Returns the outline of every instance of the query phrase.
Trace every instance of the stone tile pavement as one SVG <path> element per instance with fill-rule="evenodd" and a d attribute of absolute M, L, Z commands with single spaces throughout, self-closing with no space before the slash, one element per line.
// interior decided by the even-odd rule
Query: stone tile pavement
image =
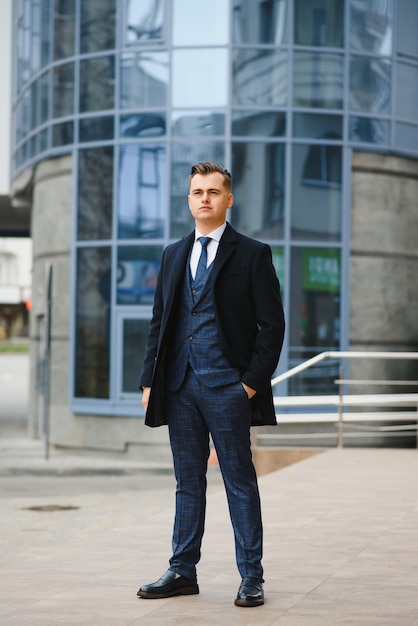
<path fill-rule="evenodd" d="M 155 625 L 306 626 L 374 625 L 418 626 L 418 450 L 360 449 L 330 450 L 260 478 L 265 534 L 265 606 L 254 608 L 238 608 L 232 603 L 239 583 L 226 501 L 217 468 L 210 469 L 207 521 L 199 573 L 200 595 L 159 600 L 136 599 L 138 585 L 156 579 L 166 569 L 170 546 L 174 499 L 172 476 L 168 468 L 146 468 L 132 462 L 60 454 L 45 462 L 39 442 L 0 441 L 0 625 L 24 626 L 96 625 L 101 626 Z M 38 512 L 28 507 L 53 505 L 62 510 Z"/>

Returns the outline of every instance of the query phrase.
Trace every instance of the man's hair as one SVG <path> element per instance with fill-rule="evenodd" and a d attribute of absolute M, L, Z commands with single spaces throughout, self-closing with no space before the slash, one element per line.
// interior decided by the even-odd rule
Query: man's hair
<path fill-rule="evenodd" d="M 211 162 L 200 162 L 191 166 L 191 172 L 189 178 L 189 187 L 193 177 L 197 174 L 204 175 L 217 172 L 223 176 L 223 183 L 228 193 L 230 193 L 232 188 L 232 179 L 231 175 L 228 170 L 221 165 Z"/>

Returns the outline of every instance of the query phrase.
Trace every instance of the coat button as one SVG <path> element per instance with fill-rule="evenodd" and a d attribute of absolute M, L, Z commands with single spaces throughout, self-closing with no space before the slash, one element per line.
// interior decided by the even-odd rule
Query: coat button
<path fill-rule="evenodd" d="M 193 338 L 192 334 L 191 336 L 190 334 L 188 337 L 188 340 L 192 340 Z"/>

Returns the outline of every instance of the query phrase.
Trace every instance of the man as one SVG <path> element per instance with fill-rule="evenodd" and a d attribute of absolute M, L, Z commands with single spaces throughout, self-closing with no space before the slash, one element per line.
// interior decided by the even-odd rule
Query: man
<path fill-rule="evenodd" d="M 285 325 L 279 283 L 273 266 L 270 247 L 238 233 L 226 222 L 226 213 L 233 203 L 231 174 L 220 165 L 207 162 L 191 166 L 189 208 L 195 220 L 195 231 L 165 249 L 161 262 L 140 384 L 143 390 L 142 402 L 146 412 L 146 424 L 152 427 L 168 424 L 176 481 L 176 510 L 172 543 L 173 551 L 167 572 L 155 582 L 141 587 L 137 595 L 143 598 L 162 598 L 199 593 L 196 575 L 204 527 L 206 499 L 206 477 L 211 435 L 224 481 L 235 540 L 237 566 L 242 578 L 235 602 L 238 606 L 257 606 L 264 603 L 262 557 L 262 526 L 258 486 L 251 455 L 250 425 L 276 425 L 270 381 L 278 362 L 282 346 Z"/>

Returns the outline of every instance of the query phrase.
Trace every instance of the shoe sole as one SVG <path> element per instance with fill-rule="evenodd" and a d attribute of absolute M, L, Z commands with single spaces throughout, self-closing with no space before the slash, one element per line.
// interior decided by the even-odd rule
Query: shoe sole
<path fill-rule="evenodd" d="M 194 595 L 199 594 L 199 589 L 197 585 L 193 586 L 185 587 L 168 592 L 162 593 L 158 593 L 144 592 L 138 591 L 136 596 L 146 599 L 159 599 L 172 597 L 182 595 Z"/>
<path fill-rule="evenodd" d="M 244 607 L 253 607 L 260 606 L 264 604 L 264 600 L 250 600 L 238 599 L 238 598 L 234 600 L 234 604 L 237 606 Z"/>

